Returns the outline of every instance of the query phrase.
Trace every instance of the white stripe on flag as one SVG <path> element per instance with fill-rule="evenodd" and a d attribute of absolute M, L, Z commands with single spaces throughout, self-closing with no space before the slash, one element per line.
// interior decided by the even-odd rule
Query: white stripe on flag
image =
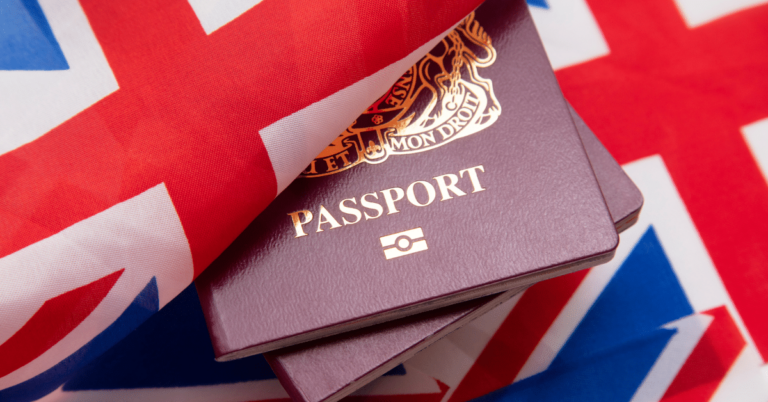
<path fill-rule="evenodd" d="M 766 118 L 753 123 L 752 123 L 741 128 L 742 134 L 752 154 L 758 165 L 765 180 L 768 182 L 768 118 Z"/>
<path fill-rule="evenodd" d="M 277 181 L 277 194 L 283 191 L 309 164 L 314 158 L 338 136 L 371 104 L 388 90 L 402 74 L 442 40 L 458 23 L 423 45 L 404 58 L 355 83 L 264 128 L 259 133 L 268 152 Z"/>
<path fill-rule="evenodd" d="M 588 5 L 585 0 L 547 0 L 548 10 L 533 6 L 529 7 L 533 19 L 553 69 L 558 69 L 588 61 L 609 54 L 609 49 L 607 43 Z"/>
<path fill-rule="evenodd" d="M 261 2 L 261 0 L 187 0 L 197 16 L 206 34 L 210 34 L 225 25 Z"/>
<path fill-rule="evenodd" d="M 547 369 L 598 297 L 603 291 L 631 250 L 629 246 L 617 249 L 617 254 L 612 261 L 604 265 L 594 268 L 589 272 L 537 345 L 523 366 L 513 382 L 516 382 L 542 372 Z M 629 241 L 622 238 L 621 244 L 635 244 Z M 625 237 L 624 232 L 621 237 Z"/>
<path fill-rule="evenodd" d="M 518 381 L 546 370 L 604 288 L 649 226 L 653 225 L 666 254 L 694 310 L 699 313 L 725 304 L 748 343 L 753 347 L 753 342 L 724 287 L 697 231 L 660 156 L 654 155 L 623 166 L 629 175 L 644 195 L 645 203 L 638 222 L 622 234 L 621 242 L 612 261 L 602 266 L 592 269 L 532 353 L 514 381 Z"/>
<path fill-rule="evenodd" d="M 448 335 L 419 353 L 409 360 L 406 367 L 415 367 L 450 387 L 443 399 L 445 401 L 449 400 L 453 393 L 472 367 L 479 356 L 525 292 L 525 290 L 485 314 Z"/>
<path fill-rule="evenodd" d="M 768 400 L 768 367 L 763 365 L 763 361 L 755 347 L 751 345 L 747 345 L 741 352 L 710 400 L 709 402 L 730 402 L 734 401 L 745 402 L 763 402 Z"/>
<path fill-rule="evenodd" d="M 675 0 L 677 6 L 689 28 L 695 28 L 741 10 L 762 4 L 768 3 L 766 0 Z"/>
<path fill-rule="evenodd" d="M 46 71 L 0 71 L 0 151 L 1 155 L 38 138 L 65 121 L 118 89 L 118 84 L 84 13 L 77 0 L 40 0 L 39 4 L 45 14 L 54 36 L 58 42 L 69 66 L 68 70 Z"/>
<path fill-rule="evenodd" d="M 637 225 L 624 233 L 634 233 L 652 224 L 667 257 L 694 311 L 701 312 L 725 305 L 749 345 L 755 345 L 728 293 L 689 214 L 661 157 L 657 155 L 642 159 L 624 166 L 625 171 L 640 189 L 646 200 Z"/>
<path fill-rule="evenodd" d="M 631 402 L 640 402 L 661 400 L 665 393 L 712 322 L 714 317 L 704 314 L 694 314 L 680 319 L 663 326 L 667 329 L 677 329 L 677 333 L 673 335 L 633 396 Z"/>
<path fill-rule="evenodd" d="M 125 270 L 106 297 L 86 319 L 54 346 L 27 365 L 0 379 L 0 390 L 20 383 L 50 368 L 77 350 L 110 325 L 148 284 L 154 276 L 158 287 L 160 307 L 167 303 L 191 283 L 193 276 L 193 263 L 190 249 L 181 223 L 165 186 L 161 183 L 145 192 L 75 224 L 54 235 L 0 259 L 0 303 L 3 323 L 0 327 L 0 344 L 6 341 L 27 322 L 45 301 L 92 282 L 121 269 Z"/>

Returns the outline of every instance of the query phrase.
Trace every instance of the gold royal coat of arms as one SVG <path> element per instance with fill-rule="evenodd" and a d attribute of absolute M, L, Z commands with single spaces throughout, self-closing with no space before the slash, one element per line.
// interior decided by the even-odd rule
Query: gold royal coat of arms
<path fill-rule="evenodd" d="M 491 81 L 480 76 L 477 70 L 494 64 L 496 53 L 491 44 L 491 39 L 475 19 L 473 12 L 465 19 L 429 53 L 402 75 L 389 91 L 372 105 L 319 155 L 300 176 L 305 177 L 317 177 L 341 172 L 364 162 L 374 164 L 382 163 L 391 155 L 409 154 L 431 150 L 460 138 L 474 134 L 492 125 L 499 118 L 501 107 L 494 94 Z"/>

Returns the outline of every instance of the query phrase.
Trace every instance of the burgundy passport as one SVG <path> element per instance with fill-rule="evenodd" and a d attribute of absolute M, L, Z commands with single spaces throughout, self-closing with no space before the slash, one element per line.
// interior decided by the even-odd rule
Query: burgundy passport
<path fill-rule="evenodd" d="M 291 184 L 196 281 L 217 360 L 223 361 L 285 347 L 506 291 L 611 260 L 619 237 L 524 1 L 492 0 L 482 5 L 411 69 L 307 167 L 303 178 Z"/>
<path fill-rule="evenodd" d="M 331 402 L 343 398 L 382 375 L 449 333 L 467 323 L 518 293 L 520 289 L 513 289 L 499 295 L 486 297 L 401 319 L 266 353 L 265 356 L 281 383 L 294 401 L 313 402 Z M 577 128 L 618 231 L 623 231 L 636 221 L 643 203 L 642 194 L 579 116 L 571 109 Z"/>

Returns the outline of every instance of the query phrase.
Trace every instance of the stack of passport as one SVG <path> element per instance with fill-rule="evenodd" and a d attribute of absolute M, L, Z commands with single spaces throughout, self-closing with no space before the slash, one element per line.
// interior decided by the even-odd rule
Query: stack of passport
<path fill-rule="evenodd" d="M 335 401 L 355 391 L 442 337 L 483 314 L 536 282 L 610 261 L 619 242 L 618 233 L 634 223 L 643 203 L 642 195 L 562 95 L 524 1 L 488 0 L 459 24 L 435 48 L 408 71 L 305 169 L 196 282 L 217 360 L 224 361 L 264 353 L 282 384 L 295 401 Z"/>

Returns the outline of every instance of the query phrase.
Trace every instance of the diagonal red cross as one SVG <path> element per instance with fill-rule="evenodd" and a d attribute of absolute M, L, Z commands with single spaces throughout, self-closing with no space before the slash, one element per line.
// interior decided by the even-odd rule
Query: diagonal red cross
<path fill-rule="evenodd" d="M 31 244 L 164 182 L 184 227 L 198 275 L 275 196 L 276 186 L 271 164 L 258 134 L 259 130 L 374 73 L 405 56 L 467 15 L 481 0 L 434 0 L 381 2 L 332 0 L 265 0 L 210 35 L 206 34 L 187 0 L 141 0 L 125 2 L 82 0 L 81 5 L 121 88 L 31 143 L 0 156 L 0 258 Z"/>
<path fill-rule="evenodd" d="M 750 9 L 693 29 L 688 28 L 672 0 L 647 0 L 631 2 L 617 2 L 613 0 L 590 0 L 590 6 L 609 45 L 610 55 L 556 73 L 565 94 L 619 162 L 624 163 L 654 154 L 661 155 L 730 295 L 763 356 L 768 356 L 768 321 L 765 316 L 765 308 L 768 304 L 768 187 L 741 134 L 740 127 L 768 117 L 768 6 Z"/>

